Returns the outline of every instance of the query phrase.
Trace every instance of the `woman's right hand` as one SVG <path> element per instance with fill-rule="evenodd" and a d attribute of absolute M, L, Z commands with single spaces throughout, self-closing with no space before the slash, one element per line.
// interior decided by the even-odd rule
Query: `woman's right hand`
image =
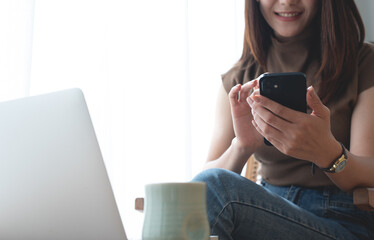
<path fill-rule="evenodd" d="M 250 150 L 251 152 L 255 152 L 263 143 L 263 136 L 256 130 L 252 124 L 253 117 L 251 113 L 251 109 L 247 101 L 251 90 L 258 88 L 258 82 L 256 79 L 242 85 L 238 84 L 232 88 L 229 94 L 229 98 L 231 107 L 231 111 L 234 129 L 235 134 L 237 142 L 241 148 L 245 148 Z"/>

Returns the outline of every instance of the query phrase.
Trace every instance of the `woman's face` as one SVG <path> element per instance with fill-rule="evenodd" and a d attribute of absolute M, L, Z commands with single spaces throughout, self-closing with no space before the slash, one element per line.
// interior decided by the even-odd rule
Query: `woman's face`
<path fill-rule="evenodd" d="M 299 35 L 312 21 L 316 15 L 318 6 L 318 0 L 257 0 L 259 3 L 261 12 L 267 22 L 274 31 L 276 36 L 285 38 L 292 37 Z"/>

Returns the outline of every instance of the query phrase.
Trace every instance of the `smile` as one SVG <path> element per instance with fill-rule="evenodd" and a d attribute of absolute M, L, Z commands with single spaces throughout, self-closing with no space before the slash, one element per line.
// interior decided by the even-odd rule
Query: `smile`
<path fill-rule="evenodd" d="M 283 12 L 285 13 L 275 12 L 276 15 L 283 17 L 294 17 L 298 16 L 302 14 L 301 12 L 293 12 L 291 13 L 287 12 L 289 13 Z"/>

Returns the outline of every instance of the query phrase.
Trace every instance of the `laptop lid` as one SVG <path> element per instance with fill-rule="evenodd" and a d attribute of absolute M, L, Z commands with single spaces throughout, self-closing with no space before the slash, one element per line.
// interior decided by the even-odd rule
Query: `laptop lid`
<path fill-rule="evenodd" d="M 81 240 L 106 239 L 127 239 L 120 217 L 99 147 L 82 91 L 77 88 L 58 92 L 0 103 L 0 239 L 15 240 L 77 239 Z"/>

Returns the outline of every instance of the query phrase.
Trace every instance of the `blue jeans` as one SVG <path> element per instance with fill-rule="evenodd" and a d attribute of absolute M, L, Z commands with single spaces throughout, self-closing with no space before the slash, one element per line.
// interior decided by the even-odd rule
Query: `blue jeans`
<path fill-rule="evenodd" d="M 285 239 L 289 240 L 298 239 L 306 240 L 311 239 L 374 239 L 374 216 L 373 212 L 362 211 L 356 208 L 353 203 L 352 194 L 344 192 L 336 187 L 309 188 L 294 186 L 274 186 L 263 181 L 261 186 L 231 171 L 220 169 L 209 169 L 197 175 L 193 181 L 207 182 L 207 200 L 208 216 L 212 235 L 218 235 L 220 240 L 233 239 L 244 240 L 249 239 Z"/>

